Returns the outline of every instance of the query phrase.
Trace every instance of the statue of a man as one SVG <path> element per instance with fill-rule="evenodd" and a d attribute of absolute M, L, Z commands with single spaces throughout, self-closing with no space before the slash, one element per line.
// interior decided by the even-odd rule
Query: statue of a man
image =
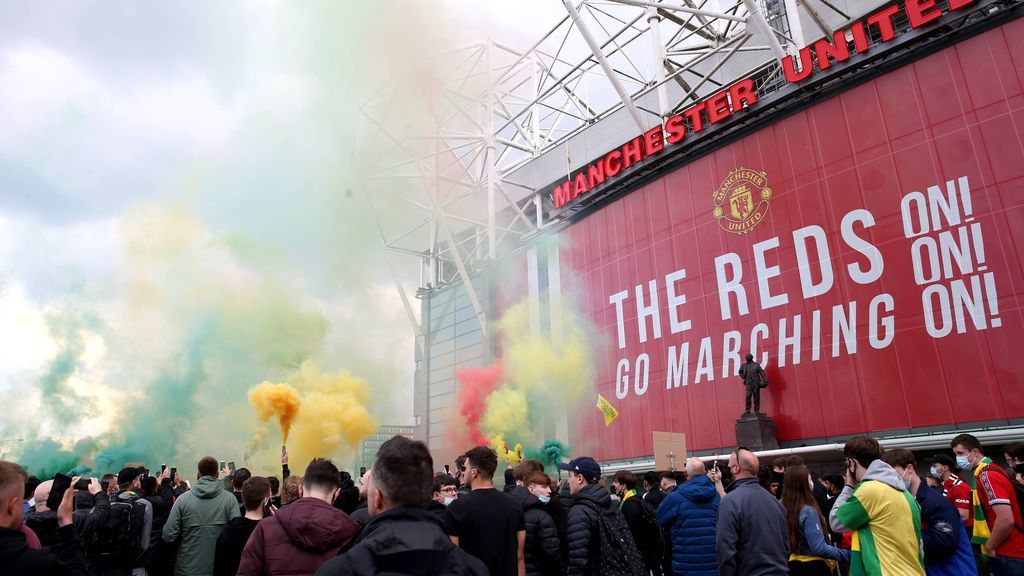
<path fill-rule="evenodd" d="M 763 369 L 757 362 L 753 361 L 753 355 L 749 353 L 746 356 L 746 361 L 739 369 L 738 374 L 742 379 L 746 390 L 745 405 L 745 413 L 750 413 L 751 407 L 751 400 L 753 397 L 754 411 L 755 414 L 760 412 L 760 389 L 767 386 L 768 380 Z"/>

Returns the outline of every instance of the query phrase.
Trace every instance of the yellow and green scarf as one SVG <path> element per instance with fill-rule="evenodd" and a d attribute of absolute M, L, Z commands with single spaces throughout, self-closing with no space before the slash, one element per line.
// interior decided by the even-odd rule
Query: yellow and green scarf
<path fill-rule="evenodd" d="M 985 545 L 991 534 L 984 514 L 984 510 L 980 502 L 978 490 L 978 486 L 980 475 L 984 470 L 992 461 L 990 458 L 985 457 L 975 469 L 973 473 L 972 500 L 974 511 L 974 521 L 971 542 L 983 546 Z"/>

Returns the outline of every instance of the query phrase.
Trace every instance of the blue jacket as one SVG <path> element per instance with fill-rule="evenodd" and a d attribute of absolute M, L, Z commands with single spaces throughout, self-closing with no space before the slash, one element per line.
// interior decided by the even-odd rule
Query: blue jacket
<path fill-rule="evenodd" d="M 815 556 L 821 558 L 835 560 L 841 562 L 850 562 L 850 552 L 831 545 L 826 542 L 824 533 L 818 513 L 812 506 L 805 505 L 800 512 L 799 517 L 800 532 L 799 537 L 799 554 L 807 556 Z"/>
<path fill-rule="evenodd" d="M 718 575 L 715 544 L 717 514 L 721 498 L 707 475 L 696 476 L 680 486 L 663 500 L 657 511 L 657 519 L 660 524 L 670 528 L 672 544 L 672 570 L 674 574 L 683 576 Z"/>
<path fill-rule="evenodd" d="M 922 482 L 915 497 L 921 508 L 922 536 L 926 575 L 931 576 L 955 576 L 976 573 L 970 541 L 958 512 L 949 500 L 936 491 L 929 488 Z"/>

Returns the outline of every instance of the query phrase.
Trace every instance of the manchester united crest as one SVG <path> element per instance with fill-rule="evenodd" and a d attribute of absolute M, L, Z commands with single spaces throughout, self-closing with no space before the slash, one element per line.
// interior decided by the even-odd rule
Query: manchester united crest
<path fill-rule="evenodd" d="M 765 172 L 741 167 L 731 171 L 713 195 L 714 208 L 713 215 L 723 230 L 738 234 L 745 234 L 754 229 L 766 216 L 768 209 L 768 202 L 773 193 L 767 182 L 767 177 Z"/>

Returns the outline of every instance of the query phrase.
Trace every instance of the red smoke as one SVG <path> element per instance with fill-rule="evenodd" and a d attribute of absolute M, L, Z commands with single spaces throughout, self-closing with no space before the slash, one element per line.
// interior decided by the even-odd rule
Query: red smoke
<path fill-rule="evenodd" d="M 480 368 L 464 368 L 456 371 L 456 378 L 459 384 L 458 395 L 459 409 L 461 414 L 465 417 L 470 430 L 470 435 L 473 442 L 482 445 L 486 444 L 490 441 L 479 429 L 479 423 L 485 411 L 485 400 L 502 380 L 502 370 L 499 363 L 488 367 Z"/>

